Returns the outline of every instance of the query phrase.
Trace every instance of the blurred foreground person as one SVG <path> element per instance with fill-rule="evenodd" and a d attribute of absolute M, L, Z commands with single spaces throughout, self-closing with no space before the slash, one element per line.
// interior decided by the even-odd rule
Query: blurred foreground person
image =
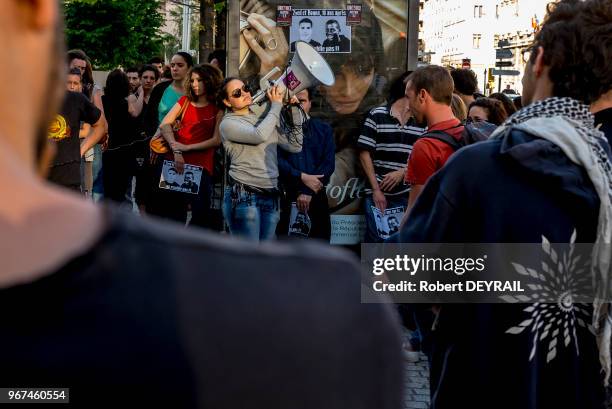
<path fill-rule="evenodd" d="M 400 408 L 402 375 L 399 334 L 393 315 L 384 304 L 360 304 L 360 275 L 354 259 L 330 249 L 302 243 L 297 248 L 276 244 L 273 248 L 208 234 L 202 231 L 185 231 L 170 224 L 154 223 L 105 207 L 98 207 L 73 193 L 51 186 L 36 171 L 47 168 L 50 158 L 47 127 L 59 107 L 65 83 L 62 63 L 60 11 L 56 0 L 5 0 L 0 15 L 0 37 L 11 39 L 0 50 L 0 75 L 12 78 L 0 91 L 0 195 L 8 200 L 0 200 L 0 308 L 3 312 L 0 318 L 0 385 L 70 387 L 70 403 L 75 407 L 270 408 Z M 41 75 L 39 61 L 49 70 Z"/>
<path fill-rule="evenodd" d="M 596 129 L 588 106 L 609 89 L 612 72 L 609 67 L 609 45 L 612 40 L 612 7 L 609 0 L 567 1 L 549 4 L 547 17 L 541 30 L 536 34 L 523 79 L 523 108 L 507 120 L 488 140 L 461 149 L 428 181 L 399 236 L 399 241 L 407 243 L 530 243 L 544 247 L 544 243 L 592 243 L 594 247 L 588 279 L 604 291 L 609 300 L 610 246 L 612 239 L 612 165 L 609 158 L 609 147 L 602 133 Z M 458 408 L 560 408 L 569 409 L 604 408 L 604 383 L 610 377 L 610 334 L 612 322 L 608 303 L 578 304 L 571 295 L 563 303 L 555 283 L 542 283 L 560 297 L 558 303 L 442 305 L 433 334 L 431 384 L 433 409 Z M 565 276 L 560 268 L 554 270 L 554 276 L 576 281 L 574 268 Z"/>

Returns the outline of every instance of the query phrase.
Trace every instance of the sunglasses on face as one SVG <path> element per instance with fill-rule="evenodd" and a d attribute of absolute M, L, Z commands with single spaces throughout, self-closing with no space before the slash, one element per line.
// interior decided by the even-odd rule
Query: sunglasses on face
<path fill-rule="evenodd" d="M 229 95 L 234 98 L 239 98 L 241 97 L 243 92 L 251 94 L 251 90 L 249 86 L 245 84 L 244 84 L 241 89 L 236 89 Z"/>

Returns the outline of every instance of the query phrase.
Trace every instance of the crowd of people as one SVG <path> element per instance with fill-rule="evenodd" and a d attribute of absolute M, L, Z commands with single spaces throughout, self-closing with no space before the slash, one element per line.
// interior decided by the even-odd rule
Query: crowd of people
<path fill-rule="evenodd" d="M 283 197 L 283 219 L 287 227 L 291 205 L 296 202 L 300 213 L 311 213 L 309 220 L 316 220 L 311 236 L 329 240 L 331 227 L 324 185 L 334 171 L 334 148 L 330 127 L 308 116 L 311 90 L 305 90 L 293 98 L 292 121 L 304 125 L 283 130 L 280 121 L 285 95 L 275 88 L 268 91 L 268 102 L 255 114 L 250 89 L 238 78 L 223 78 L 223 52 L 211 53 L 211 64 L 195 65 L 191 54 L 179 51 L 170 59 L 171 80 L 164 78 L 160 58 L 155 58 L 140 67 L 118 68 L 108 73 L 104 87 L 93 85 L 90 61 L 83 50 L 72 50 L 68 52 L 69 69 L 66 85 L 65 129 L 79 131 L 79 136 L 54 136 L 59 154 L 51 167 L 50 180 L 83 193 L 97 201 L 104 199 L 118 203 L 136 203 L 139 213 L 165 218 L 193 226 L 212 228 L 211 198 L 214 186 L 213 174 L 222 161 L 227 163 L 226 175 L 214 175 L 225 182 L 223 214 L 230 233 L 251 238 L 256 241 L 274 239 L 280 217 L 281 189 L 291 197 L 289 202 Z M 156 150 L 151 140 L 161 141 L 163 152 Z M 73 149 L 80 141 L 84 148 L 78 155 Z M 222 142 L 225 156 L 216 154 Z M 59 171 L 71 176 L 57 177 Z M 304 141 L 303 131 L 309 136 Z"/>
<path fill-rule="evenodd" d="M 83 50 L 68 50 L 63 103 L 45 135 L 57 153 L 46 163 L 46 142 L 36 141 L 37 160 L 44 164 L 47 180 L 97 200 L 137 204 L 138 212 L 197 227 L 212 228 L 215 181 L 223 181 L 222 215 L 230 234 L 256 243 L 290 235 L 330 241 L 330 208 L 339 205 L 326 196 L 326 186 L 343 171 L 335 172 L 344 155 L 353 154 L 363 170 L 364 186 L 365 243 L 513 243 L 568 242 L 595 243 L 593 281 L 607 284 L 611 271 L 609 246 L 612 241 L 612 68 L 608 66 L 612 52 L 612 6 L 605 0 L 564 0 L 549 7 L 549 14 L 525 56 L 522 98 L 511 100 L 505 92 L 483 96 L 473 71 L 430 65 L 402 73 L 389 81 L 376 81 L 381 70 L 377 55 L 337 65 L 335 86 L 321 91 L 308 88 L 291 97 L 276 85 L 267 90 L 265 104 L 255 105 L 249 78 L 225 77 L 225 54 L 216 50 L 206 64 L 196 65 L 189 53 L 177 52 L 167 64 L 157 57 L 140 66 L 111 70 L 103 87 L 94 83 L 91 62 Z M 397 306 L 402 322 L 412 330 L 412 338 L 403 344 L 404 359 L 415 360 L 422 351 L 429 359 L 432 409 L 461 407 L 540 408 L 548 407 L 595 408 L 603 406 L 605 385 L 611 373 L 610 340 L 612 312 L 608 303 L 593 303 L 588 323 L 579 326 L 571 308 L 565 323 L 574 332 L 553 355 L 530 336 L 508 333 L 509 324 L 526 320 L 524 306 L 488 305 Z M 325 247 L 302 250 L 318 262 L 320 270 L 295 266 L 295 254 L 283 247 L 272 262 L 254 246 L 240 252 L 171 229 L 158 233 L 144 221 L 109 215 L 111 227 L 92 226 L 82 242 L 97 243 L 89 256 L 99 257 L 101 265 L 82 265 L 95 276 L 105 274 L 111 253 L 127 261 L 118 268 L 127 275 L 132 265 L 160 272 L 173 259 L 182 282 L 164 274 L 149 291 L 151 298 L 161 294 L 180 318 L 200 322 L 179 304 L 206 308 L 198 289 L 214 300 L 230 291 L 244 317 L 220 315 L 203 323 L 208 329 L 225 319 L 244 325 L 243 318 L 255 315 L 231 279 L 216 286 L 224 292 L 204 291 L 205 281 L 192 275 L 201 261 L 234 278 L 237 271 L 261 268 L 278 277 L 290 270 L 292 278 L 309 288 L 308 276 L 357 269 L 344 259 L 313 255 Z M 384 308 L 360 306 L 329 319 L 347 325 L 346 333 L 323 334 L 329 348 L 341 349 L 350 333 L 364 337 L 363 345 L 342 352 L 342 359 L 325 365 L 352 367 L 350 351 L 362 357 L 385 345 L 389 350 L 356 365 L 358 373 L 383 373 L 387 382 L 368 398 L 381 400 L 343 407 L 394 407 L 401 367 L 395 314 Z M 21 288 L 11 293 L 12 285 L 29 281 L 19 275 L 54 268 L 85 249 L 71 242 L 61 258 L 8 267 L 6 309 L 20 302 Z M 199 377 L 213 366 L 227 367 L 191 343 L 187 353 L 199 363 Z M 78 220 L 89 221 L 96 209 L 62 198 Z M 362 85 L 356 100 L 340 102 L 334 95 L 352 81 Z M 347 323 L 352 312 L 374 327 L 370 338 Z M 278 306 L 275 292 L 246 274 L 239 277 L 270 296 L 271 311 Z M 384 89 L 384 98 L 363 116 L 356 114 L 369 96 Z M 286 339 L 291 337 L 293 314 L 287 313 L 276 330 Z M 293 313 L 305 313 L 297 300 L 287 297 L 282 300 Z M 322 311 L 331 311 L 334 295 L 320 298 Z M 110 328 L 114 313 L 106 310 L 99 328 Z M 40 187 L 41 201 L 51 203 L 57 196 Z M 313 93 L 322 92 L 324 104 L 313 110 Z M 164 334 L 173 339 L 175 322 L 168 318 Z M 131 289 L 118 284 L 111 296 L 122 297 Z M 150 356 L 145 353 L 132 359 L 144 369 Z M 185 363 L 184 351 L 172 350 L 178 366 Z M 352 46 L 355 53 L 366 47 L 356 35 Z M 368 375 L 356 375 L 361 386 L 368 390 Z M 301 320 L 321 322 L 311 310 Z M 300 20 L 300 30 L 312 29 L 311 20 Z M 60 283 L 49 281 L 38 285 L 58 290 Z M 135 290 L 145 278 L 131 275 Z M 351 128 L 337 126 L 339 119 L 351 121 Z M 129 337 L 141 339 L 124 321 Z M 207 337 L 195 331 L 188 342 Z M 136 302 L 128 306 L 131 313 L 143 307 Z M 393 390 L 386 404 L 380 403 L 388 390 Z M 73 265 L 59 269 L 68 277 Z M 349 283 L 359 287 L 358 273 Z M 157 255 L 169 249 L 167 260 Z M 306 303 L 300 291 L 292 294 Z M 274 374 L 266 380 L 281 382 Z M 65 319 L 78 322 L 78 314 Z M 41 227 L 30 226 L 32 235 Z M 255 343 L 269 338 L 256 336 Z M 310 295 L 322 289 L 315 285 Z"/>
<path fill-rule="evenodd" d="M 292 207 L 305 217 L 312 229 L 308 236 L 328 241 L 331 235 L 330 208 L 326 187 L 334 173 L 336 151 L 333 122 L 310 116 L 314 89 L 305 89 L 293 98 L 290 114 L 299 131 L 284 129 L 280 120 L 282 107 L 291 101 L 273 89 L 267 91 L 268 102 L 261 106 L 253 104 L 250 87 L 236 77 L 224 78 L 215 56 L 212 64 L 195 65 L 190 54 L 178 51 L 169 63 L 172 80 L 163 78 L 164 67 L 156 57 L 140 67 L 111 70 L 103 88 L 94 84 L 90 60 L 82 50 L 70 50 L 68 54 L 67 101 L 62 114 L 68 131 L 78 131 L 78 138 L 54 135 L 59 152 L 50 172 L 49 180 L 82 192 L 97 201 L 104 199 L 120 203 L 136 202 L 139 212 L 201 227 L 213 227 L 212 196 L 215 180 L 224 180 L 225 186 L 222 213 L 230 233 L 260 241 L 288 235 Z M 355 144 L 366 181 L 363 212 L 366 219 L 364 242 L 381 242 L 389 236 L 376 220 L 376 213 L 384 214 L 387 209 L 398 209 L 407 218 L 409 197 L 413 203 L 425 182 L 457 148 L 440 140 L 432 142 L 431 138 L 416 144 L 426 130 L 458 135 L 464 131 L 464 124 L 482 140 L 509 117 L 505 105 L 516 111 L 511 100 L 504 95 L 473 98 L 477 91 L 476 77 L 471 70 L 451 70 L 456 80 L 451 95 L 446 115 L 448 122 L 427 127 L 428 119 L 411 109 L 405 90 L 408 78 L 422 73 L 405 72 L 386 85 L 387 94 L 384 102 L 370 110 L 364 118 Z M 428 147 L 442 155 L 430 160 L 431 169 L 422 171 L 420 148 L 428 143 L 439 146 Z M 166 148 L 161 154 L 152 147 L 151 139 L 159 139 Z M 79 142 L 81 146 L 80 159 L 74 148 Z M 416 145 L 411 168 L 408 160 Z M 213 175 L 223 169 L 225 164 L 226 175 Z M 424 175 L 413 176 L 415 168 Z"/>

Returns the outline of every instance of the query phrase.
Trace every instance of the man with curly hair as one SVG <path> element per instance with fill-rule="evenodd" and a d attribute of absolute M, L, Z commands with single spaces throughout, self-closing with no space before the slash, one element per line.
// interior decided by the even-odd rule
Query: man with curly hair
<path fill-rule="evenodd" d="M 612 42 L 612 3 L 608 0 L 565 0 L 549 4 L 547 18 L 534 40 L 523 80 L 523 108 L 509 119 L 486 141 L 461 149 L 427 183 L 399 236 L 399 241 L 409 243 L 531 243 L 540 247 L 544 237 L 551 243 L 592 243 L 588 281 L 597 284 L 598 299 L 610 299 L 606 284 L 612 274 L 610 265 L 612 234 L 612 164 L 609 158 L 609 147 L 602 133 L 595 126 L 589 105 L 609 90 L 612 77 L 609 46 Z M 611 320 L 609 304 L 598 301 L 583 306 L 571 301 L 564 304 L 458 304 L 441 306 L 434 331 L 431 380 L 433 408 L 526 408 L 602 408 L 604 399 L 604 385 L 610 377 L 610 348 Z"/>

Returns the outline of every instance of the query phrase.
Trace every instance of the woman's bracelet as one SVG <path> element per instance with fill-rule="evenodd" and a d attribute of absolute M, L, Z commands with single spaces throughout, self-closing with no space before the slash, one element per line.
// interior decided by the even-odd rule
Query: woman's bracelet
<path fill-rule="evenodd" d="M 182 151 L 178 150 L 174 150 L 173 153 L 176 154 L 182 155 Z"/>

